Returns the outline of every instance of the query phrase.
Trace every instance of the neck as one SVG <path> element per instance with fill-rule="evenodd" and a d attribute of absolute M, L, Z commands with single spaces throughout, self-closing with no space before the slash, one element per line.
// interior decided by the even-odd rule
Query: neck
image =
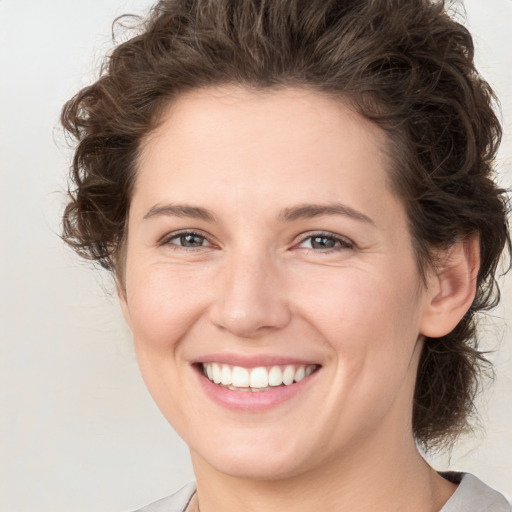
<path fill-rule="evenodd" d="M 219 472 L 192 452 L 192 458 L 197 481 L 197 493 L 200 512 L 232 512 L 241 510 L 252 512 L 264 510 L 268 512 L 283 512 L 291 510 L 297 512 L 326 511 L 339 512 L 343 511 L 360 512 L 371 510 L 387 511 L 412 510 L 419 512 L 439 511 L 457 487 L 443 479 L 421 457 L 411 436 L 405 443 L 402 437 L 399 447 L 377 443 L 341 457 L 335 457 L 320 467 L 312 469 L 308 472 L 273 480 L 256 480 L 231 476 Z"/>

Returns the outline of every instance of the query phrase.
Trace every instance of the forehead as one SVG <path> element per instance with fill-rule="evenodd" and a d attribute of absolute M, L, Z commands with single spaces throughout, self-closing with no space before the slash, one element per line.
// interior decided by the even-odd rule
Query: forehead
<path fill-rule="evenodd" d="M 352 136 L 383 148 L 386 144 L 387 138 L 383 131 L 352 109 L 348 100 L 337 98 L 308 89 L 294 88 L 283 88 L 272 90 L 251 90 L 238 86 L 227 86 L 196 89 L 180 95 L 163 110 L 158 127 L 149 134 L 142 145 L 145 153 L 154 140 L 166 134 L 171 135 L 176 142 L 200 145 L 206 150 L 213 145 L 218 146 L 222 143 L 243 142 L 246 150 L 251 146 L 257 147 L 272 140 L 276 145 L 297 144 L 306 140 L 311 144 L 321 145 L 323 140 L 326 146 L 336 138 L 338 143 Z M 231 147 L 232 153 L 236 152 L 236 147 Z"/>
<path fill-rule="evenodd" d="M 284 89 L 273 91 L 251 91 L 235 86 L 221 87 L 195 90 L 181 96 L 167 107 L 159 125 L 144 141 L 138 166 L 139 174 L 136 188 L 141 192 L 147 188 L 153 188 L 155 193 L 161 193 L 165 184 L 172 185 L 176 191 L 193 183 L 200 189 L 228 184 L 233 188 L 256 197 L 272 192 L 266 188 L 285 187 L 297 195 L 297 200 L 306 200 L 300 194 L 319 194 L 318 200 L 340 199 L 327 197 L 334 182 L 341 187 L 352 173 L 352 179 L 370 177 L 373 183 L 378 178 L 378 186 L 385 186 L 387 175 L 383 170 L 388 167 L 385 151 L 387 137 L 380 129 L 360 116 L 342 101 L 309 90 L 299 89 Z M 311 190 L 311 183 L 316 184 L 315 191 Z"/>

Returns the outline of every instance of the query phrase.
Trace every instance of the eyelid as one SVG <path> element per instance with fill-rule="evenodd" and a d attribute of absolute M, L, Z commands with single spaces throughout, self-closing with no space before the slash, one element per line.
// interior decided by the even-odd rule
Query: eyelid
<path fill-rule="evenodd" d="M 181 248 L 187 250 L 197 250 L 206 247 L 211 247 L 216 245 L 208 234 L 198 229 L 183 229 L 168 233 L 161 237 L 157 243 L 161 246 L 166 245 L 173 246 L 173 248 Z M 311 232 L 302 233 L 292 248 L 297 248 L 308 239 L 316 237 L 323 237 L 331 239 L 340 244 L 336 247 L 323 250 L 311 248 L 312 249 L 306 248 L 304 249 L 316 252 L 328 252 L 345 249 L 355 248 L 356 244 L 351 240 L 345 236 L 327 231 L 309 231 Z M 205 239 L 208 245 L 196 247 L 187 247 L 172 243 L 170 242 L 174 239 L 186 235 L 194 235 Z"/>
<path fill-rule="evenodd" d="M 168 233 L 161 237 L 157 242 L 159 246 L 168 245 L 187 250 L 194 250 L 200 249 L 204 247 L 210 247 L 215 245 L 212 241 L 209 235 L 204 232 L 200 230 L 194 229 L 183 229 Z M 194 235 L 205 239 L 209 244 L 205 246 L 193 247 L 187 247 L 172 243 L 170 241 L 174 239 L 186 235 Z"/>
<path fill-rule="evenodd" d="M 324 231 L 310 231 L 312 232 L 302 233 L 300 236 L 298 242 L 293 246 L 296 248 L 310 238 L 319 237 L 329 238 L 335 240 L 335 242 L 339 242 L 341 244 L 339 246 L 328 249 L 323 250 L 311 248 L 304 248 L 307 250 L 317 252 L 328 252 L 347 249 L 355 248 L 356 244 L 350 239 L 345 236 L 337 234 L 332 232 Z"/>

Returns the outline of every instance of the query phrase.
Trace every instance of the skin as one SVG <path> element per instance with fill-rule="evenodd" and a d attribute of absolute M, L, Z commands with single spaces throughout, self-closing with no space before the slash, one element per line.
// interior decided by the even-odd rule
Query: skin
<path fill-rule="evenodd" d="M 472 302 L 478 259 L 475 240 L 454 246 L 444 257 L 445 264 L 428 274 L 426 287 L 419 276 L 403 206 L 390 190 L 385 134 L 340 102 L 310 91 L 294 89 L 257 93 L 232 86 L 191 91 L 170 105 L 160 125 L 144 142 L 129 215 L 125 278 L 120 294 L 122 308 L 132 333 L 143 378 L 162 412 L 191 449 L 201 512 L 245 510 L 293 511 L 439 510 L 456 489 L 428 466 L 416 450 L 411 425 L 413 391 L 423 336 L 441 336 L 453 328 Z M 211 353 L 222 355 L 298 357 L 322 366 L 299 393 L 277 406 L 261 412 L 229 410 L 211 400 L 203 390 L 195 364 Z M 290 209 L 309 204 L 338 206 L 338 211 L 284 219 Z M 168 206 L 184 205 L 207 209 L 212 218 L 192 216 L 182 208 L 178 214 Z M 184 247 L 181 231 L 194 230 L 198 247 Z M 333 247 L 326 250 L 317 244 L 319 231 Z"/>

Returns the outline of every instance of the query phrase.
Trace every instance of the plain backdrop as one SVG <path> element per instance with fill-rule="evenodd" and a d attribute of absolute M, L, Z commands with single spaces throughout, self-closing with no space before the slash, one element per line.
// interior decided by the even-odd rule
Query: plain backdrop
<path fill-rule="evenodd" d="M 109 277 L 82 263 L 59 240 L 60 215 L 65 199 L 65 174 L 71 157 L 57 123 L 61 105 L 96 75 L 101 56 L 110 48 L 110 24 L 116 16 L 127 12 L 142 13 L 150 6 L 150 0 L 24 0 L 0 0 L 0 431 L 0 510 L 8 512 L 120 512 L 132 509 L 170 493 L 193 477 L 186 447 L 162 417 L 144 387 L 137 368 L 129 333 L 123 322 Z M 481 410 L 485 430 L 461 443 L 451 454 L 439 457 L 432 462 L 439 468 L 471 471 L 512 499 L 512 379 L 511 276 L 503 283 L 503 304 L 483 321 L 486 348 L 500 351 L 492 356 L 497 368 L 497 380 L 482 397 Z M 512 56 L 512 0 L 466 0 L 467 22 L 474 34 L 480 70 L 496 89 L 502 101 L 505 137 L 500 155 L 501 183 L 508 188 L 512 182 Z"/>

